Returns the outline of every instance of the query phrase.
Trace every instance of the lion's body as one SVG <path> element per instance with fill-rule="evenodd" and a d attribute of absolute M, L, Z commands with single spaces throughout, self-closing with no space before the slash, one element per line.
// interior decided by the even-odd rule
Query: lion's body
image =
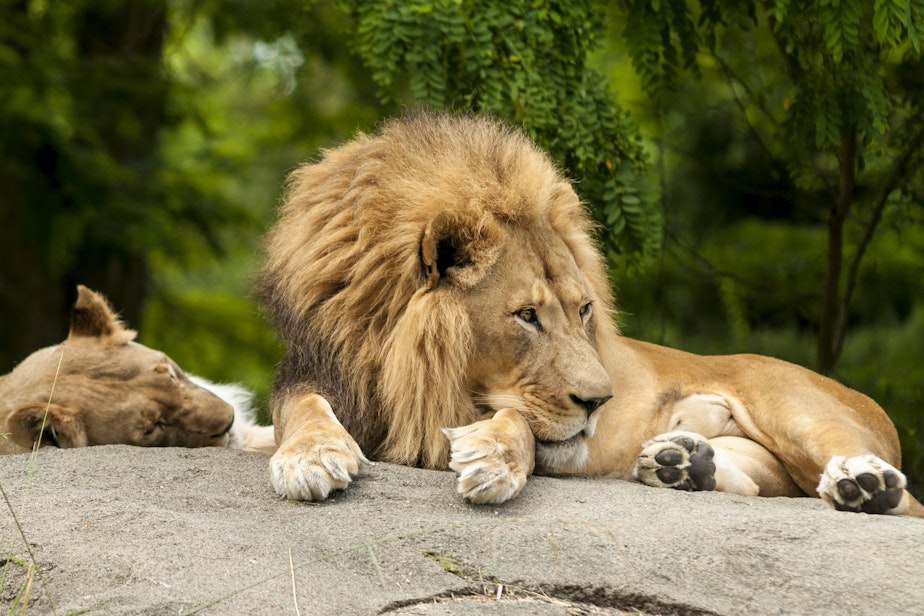
<path fill-rule="evenodd" d="M 680 428 L 710 437 L 744 435 L 772 451 L 782 460 L 795 481 L 806 494 L 814 494 L 820 472 L 809 461 L 818 456 L 822 447 L 846 456 L 871 453 L 898 467 L 901 462 L 896 430 L 878 405 L 866 396 L 807 369 L 769 357 L 753 355 L 701 356 L 621 337 L 615 347 L 621 369 L 614 372 L 616 396 L 609 404 L 621 411 L 603 413 L 598 423 L 598 435 L 589 441 L 590 455 L 585 472 L 631 478 L 634 470 L 640 444 L 659 434 Z M 713 394 L 728 402 L 727 413 L 719 406 L 722 422 L 709 417 L 710 427 L 672 424 L 676 403 L 693 394 Z M 826 423 L 836 427 L 836 432 L 823 439 L 817 437 Z M 799 422 L 810 427 L 801 435 Z M 697 422 L 695 416 L 684 421 Z M 608 438 L 619 433 L 619 439 Z"/>
<path fill-rule="evenodd" d="M 458 470 L 460 492 L 474 502 L 500 502 L 516 495 L 535 467 L 544 472 L 577 472 L 639 479 L 650 484 L 769 494 L 814 494 L 823 473 L 838 487 L 846 468 L 867 488 L 874 474 L 881 484 L 869 508 L 895 513 L 918 510 L 896 468 L 900 463 L 896 430 L 873 401 L 830 380 L 785 362 L 754 356 L 701 357 L 622 338 L 613 323 L 613 306 L 606 271 L 591 238 L 591 223 L 569 183 L 526 137 L 486 119 L 443 115 L 418 115 L 387 123 L 376 135 L 359 137 L 293 172 L 278 223 L 268 236 L 259 292 L 288 347 L 276 376 L 272 406 L 279 450 L 270 464 L 276 491 L 291 498 L 318 499 L 347 484 L 366 463 L 362 450 L 383 461 Z M 834 468 L 837 457 L 876 456 L 871 466 L 849 461 Z M 818 491 L 831 502 L 837 487 Z"/>
<path fill-rule="evenodd" d="M 195 383 L 165 354 L 134 342 L 135 332 L 124 328 L 103 297 L 80 286 L 68 338 L 60 344 L 37 351 L 18 364 L 12 372 L 0 378 L 0 435 L 0 454 L 31 452 L 35 444 L 68 448 L 107 444 L 124 444 L 144 446 L 231 446 L 244 449 L 273 450 L 272 428 L 260 428 L 253 423 L 246 391 L 236 386 L 219 386 L 200 380 Z M 231 403 L 214 393 L 213 389 L 229 398 Z"/>

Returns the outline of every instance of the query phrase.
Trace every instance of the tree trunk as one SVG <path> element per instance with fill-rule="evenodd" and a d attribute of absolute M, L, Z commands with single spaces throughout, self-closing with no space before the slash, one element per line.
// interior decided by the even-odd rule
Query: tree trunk
<path fill-rule="evenodd" d="M 85 111 L 109 156 L 134 176 L 126 185 L 114 184 L 114 199 L 132 202 L 136 212 L 130 212 L 132 219 L 115 221 L 119 225 L 143 224 L 146 209 L 157 205 L 151 201 L 150 188 L 156 181 L 159 133 L 165 122 L 167 85 L 162 62 L 163 45 L 167 22 L 165 0 L 137 0 L 133 2 L 91 3 L 77 19 L 76 43 L 81 62 L 92 70 L 97 90 L 80 103 L 86 106 Z M 105 294 L 130 326 L 139 327 L 146 297 L 149 275 L 145 246 L 130 245 L 120 231 L 113 237 L 90 238 L 80 249 L 78 261 L 68 275 L 71 285 L 82 283 Z"/>
<path fill-rule="evenodd" d="M 167 79 L 161 63 L 167 21 L 165 0 L 84 4 L 70 17 L 61 32 L 51 32 L 71 9 L 29 31 L 24 28 L 36 20 L 23 18 L 20 82 L 8 84 L 43 104 L 49 78 L 43 75 L 41 62 L 62 62 L 49 72 L 66 78 L 55 86 L 68 88 L 70 134 L 40 117 L 53 117 L 52 113 L 22 116 L 20 109 L 0 110 L 0 375 L 38 348 L 59 342 L 66 334 L 77 282 L 106 294 L 131 327 L 140 325 L 148 280 L 147 247 L 133 239 L 130 229 L 144 226 L 150 208 L 157 207 L 158 134 L 165 122 Z M 73 55 L 48 60 L 48 53 L 31 53 L 46 48 L 51 35 L 73 37 Z M 25 3 L 18 3 L 9 18 L 24 17 Z M 61 243 L 61 227 L 78 236 Z M 61 224 L 62 213 L 78 221 L 71 226 Z"/>
<path fill-rule="evenodd" d="M 843 263 L 844 226 L 852 204 L 856 182 L 856 164 L 857 150 L 856 131 L 842 137 L 840 157 L 840 176 L 839 189 L 829 215 L 828 224 L 828 241 L 826 274 L 823 292 L 823 301 L 817 342 L 816 369 L 822 373 L 830 373 L 839 359 L 840 351 L 838 324 L 842 322 L 846 328 L 846 316 L 847 304 L 841 301 L 841 278 Z"/>
<path fill-rule="evenodd" d="M 46 261 L 39 252 L 43 245 L 40 238 L 30 232 L 36 227 L 22 223 L 30 218 L 29 205 L 20 180 L 0 169 L 0 193 L 2 200 L 0 207 L 0 375 L 4 374 L 33 351 L 60 341 L 66 333 L 67 298 L 62 285 L 49 281 L 45 265 Z"/>

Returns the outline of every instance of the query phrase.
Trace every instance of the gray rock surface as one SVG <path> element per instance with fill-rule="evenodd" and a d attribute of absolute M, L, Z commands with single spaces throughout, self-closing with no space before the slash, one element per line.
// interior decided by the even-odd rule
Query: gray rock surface
<path fill-rule="evenodd" d="M 454 493 L 454 474 L 378 464 L 346 491 L 319 505 L 279 500 L 269 485 L 267 456 L 230 450 L 143 449 L 109 446 L 74 450 L 42 450 L 31 472 L 29 455 L 0 457 L 0 483 L 8 501 L 0 501 L 0 561 L 14 557 L 0 576 L 0 613 L 28 583 L 25 565 L 34 558 L 42 573 L 30 587 L 28 614 L 65 613 L 90 609 L 96 614 L 540 614 L 924 614 L 924 520 L 834 512 L 814 499 L 758 499 L 711 493 L 683 493 L 612 480 L 536 477 L 512 503 L 492 507 L 466 505 Z"/>

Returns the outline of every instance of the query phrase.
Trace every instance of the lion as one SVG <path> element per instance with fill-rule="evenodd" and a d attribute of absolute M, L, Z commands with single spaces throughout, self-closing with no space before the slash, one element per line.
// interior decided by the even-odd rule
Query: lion
<path fill-rule="evenodd" d="M 616 311 L 603 259 L 592 238 L 594 225 L 566 177 L 522 132 L 480 116 L 416 113 L 386 122 L 374 134 L 362 134 L 292 172 L 277 221 L 264 239 L 264 260 L 256 291 L 287 346 L 274 378 L 271 406 L 278 449 L 269 462 L 274 491 L 288 499 L 321 500 L 350 484 L 374 460 L 457 472 L 457 491 L 472 503 L 502 503 L 517 496 L 531 474 L 578 474 L 638 481 L 652 486 L 770 496 L 816 495 L 840 510 L 924 516 L 924 507 L 906 490 L 896 429 L 875 401 L 828 378 L 784 361 L 753 355 L 705 357 L 622 337 L 615 323 Z"/>
<path fill-rule="evenodd" d="M 190 447 L 216 446 L 268 452 L 276 450 L 272 427 L 261 427 L 254 423 L 250 392 L 237 385 L 212 383 L 195 376 L 187 376 L 173 360 L 163 353 L 134 342 L 136 333 L 123 325 L 103 296 L 81 285 L 72 312 L 69 335 L 63 343 L 34 352 L 0 380 L 0 454 L 31 452 L 36 446 L 67 448 L 109 444 Z"/>

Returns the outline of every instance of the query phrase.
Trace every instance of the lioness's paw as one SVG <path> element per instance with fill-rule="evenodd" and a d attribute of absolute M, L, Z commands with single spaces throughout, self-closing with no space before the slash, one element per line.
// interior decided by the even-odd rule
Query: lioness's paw
<path fill-rule="evenodd" d="M 703 436 L 689 432 L 675 431 L 660 435 L 644 443 L 634 471 L 634 476 L 638 481 L 654 487 L 668 487 L 690 491 L 714 490 L 716 486 L 715 474 L 714 451 Z"/>
<path fill-rule="evenodd" d="M 817 490 L 821 498 L 838 510 L 882 514 L 898 507 L 902 500 L 906 479 L 900 471 L 874 455 L 869 454 L 848 458 L 836 455 L 830 460 L 822 474 Z"/>
<path fill-rule="evenodd" d="M 363 454 L 353 439 L 347 435 L 345 439 L 309 439 L 290 444 L 284 444 L 270 459 L 271 478 L 275 490 L 280 496 L 290 499 L 312 501 L 325 500 L 332 491 L 346 488 L 357 474 L 372 464 Z"/>
<path fill-rule="evenodd" d="M 498 504 L 514 498 L 525 485 L 527 477 L 526 469 L 516 460 L 516 454 L 488 429 L 489 421 L 482 421 L 468 426 L 442 430 L 451 443 L 450 468 L 458 473 L 457 490 L 465 499 L 477 504 Z"/>

